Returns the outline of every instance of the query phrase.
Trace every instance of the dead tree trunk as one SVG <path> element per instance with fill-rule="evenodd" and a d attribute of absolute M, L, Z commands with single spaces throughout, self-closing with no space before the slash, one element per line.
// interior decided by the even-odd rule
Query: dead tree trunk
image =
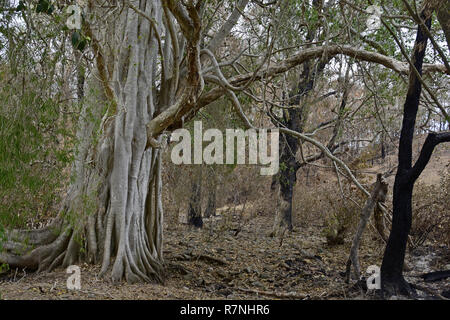
<path fill-rule="evenodd" d="M 378 201 L 377 205 L 374 210 L 374 221 L 375 227 L 382 240 L 386 243 L 387 243 L 388 237 L 388 230 L 386 226 L 386 221 L 387 217 L 385 216 L 385 212 L 386 210 L 381 206 L 385 205 L 379 202 Z"/>
<path fill-rule="evenodd" d="M 360 268 L 358 254 L 358 250 L 362 235 L 370 218 L 371 214 L 379 202 L 384 202 L 387 194 L 388 184 L 382 179 L 382 175 L 379 173 L 377 176 L 377 180 L 373 186 L 373 190 L 363 209 L 361 214 L 361 218 L 358 225 L 356 233 L 353 240 L 352 245 L 346 267 L 346 282 L 349 283 L 350 279 L 350 274 L 352 263 L 354 268 L 354 275 L 356 279 L 359 279 L 361 273 Z"/>
<path fill-rule="evenodd" d="M 412 197 L 413 187 L 415 182 L 427 164 L 436 145 L 445 141 L 450 141 L 450 133 L 430 133 L 427 138 L 422 148 L 418 159 L 412 167 L 412 144 L 421 90 L 421 83 L 411 67 L 409 78 L 409 86 L 404 106 L 402 126 L 399 145 L 398 160 L 398 165 L 393 192 L 393 214 L 392 227 L 385 251 L 381 268 L 381 281 L 383 293 L 387 296 L 398 294 L 409 295 L 414 294 L 414 290 L 405 280 L 403 276 L 403 268 L 407 241 L 412 221 Z M 412 62 L 417 71 L 421 74 L 428 39 L 426 34 L 419 25 L 412 57 Z M 432 11 L 427 1 L 420 15 L 428 29 L 431 27 Z"/>

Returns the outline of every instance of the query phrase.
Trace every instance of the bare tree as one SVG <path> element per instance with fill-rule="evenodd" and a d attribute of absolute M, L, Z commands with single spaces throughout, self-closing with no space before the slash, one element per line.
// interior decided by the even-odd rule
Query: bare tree
<path fill-rule="evenodd" d="M 385 251 L 381 269 L 381 282 L 383 292 L 387 295 L 397 294 L 414 295 L 414 289 L 406 281 L 403 276 L 403 268 L 407 241 L 412 221 L 412 195 L 414 184 L 426 166 L 436 145 L 440 143 L 450 141 L 450 133 L 430 133 L 425 142 L 416 163 L 412 166 L 412 145 L 416 119 L 422 87 L 415 70 L 421 75 L 428 39 L 427 32 L 423 31 L 426 26 L 430 30 L 433 10 L 430 1 L 426 1 L 420 15 L 425 27 L 418 26 L 416 38 L 411 60 L 412 64 L 410 69 L 409 86 L 403 109 L 403 120 L 399 143 L 398 160 L 398 166 L 394 184 L 393 197 L 393 212 L 392 227 Z"/>

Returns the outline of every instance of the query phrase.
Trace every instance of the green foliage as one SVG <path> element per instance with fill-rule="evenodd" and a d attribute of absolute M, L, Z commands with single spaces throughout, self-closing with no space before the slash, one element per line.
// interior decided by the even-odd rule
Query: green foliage
<path fill-rule="evenodd" d="M 8 264 L 0 264 L 0 274 L 9 271 L 9 269 L 10 269 Z"/>
<path fill-rule="evenodd" d="M 6 240 L 5 231 L 3 225 L 0 224 L 0 253 L 3 250 L 2 245 L 2 243 Z"/>
<path fill-rule="evenodd" d="M 75 49 L 81 51 L 81 52 L 84 51 L 91 39 L 79 31 L 77 30 L 75 30 L 72 34 L 71 38 L 71 42 L 74 48 Z"/>
<path fill-rule="evenodd" d="M 45 13 L 50 15 L 54 12 L 55 8 L 55 6 L 48 0 L 39 0 L 38 4 L 36 7 L 36 12 L 39 13 Z M 19 5 L 20 7 L 20 4 Z"/>
<path fill-rule="evenodd" d="M 440 173 L 441 179 L 440 184 L 432 185 L 428 185 L 422 182 L 415 183 L 413 197 L 413 211 L 412 226 L 410 234 L 412 247 L 416 248 L 425 244 L 436 243 L 450 245 L 450 209 L 448 202 L 450 191 L 450 171 L 444 170 Z"/>
<path fill-rule="evenodd" d="M 24 11 L 26 8 L 25 2 L 21 0 L 16 8 L 16 11 Z"/>
<path fill-rule="evenodd" d="M 72 146 L 71 141 L 72 129 L 63 124 L 68 120 L 63 117 L 59 111 L 58 96 L 52 97 L 46 97 L 43 93 L 42 81 L 30 76 L 27 80 L 26 87 L 19 91 L 13 80 L 10 84 L 5 80 L 11 76 L 8 71 L 0 69 L 0 227 L 0 243 L 4 228 L 17 227 L 24 227 L 32 219 L 44 218 L 51 214 L 54 207 L 59 201 L 60 190 L 63 186 L 64 182 L 62 171 L 72 160 Z"/>

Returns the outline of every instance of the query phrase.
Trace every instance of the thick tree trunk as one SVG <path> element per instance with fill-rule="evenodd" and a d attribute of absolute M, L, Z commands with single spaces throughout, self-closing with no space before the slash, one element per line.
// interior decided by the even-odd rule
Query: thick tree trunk
<path fill-rule="evenodd" d="M 275 236 L 283 234 L 286 230 L 293 231 L 292 216 L 292 208 L 293 192 L 296 181 L 296 176 L 298 169 L 296 157 L 296 154 L 300 146 L 301 141 L 295 137 L 285 134 L 281 134 L 280 145 L 280 171 L 275 179 L 272 183 L 272 189 L 277 182 L 279 185 L 277 199 L 277 210 L 272 235 Z M 287 127 L 298 132 L 303 132 L 303 123 L 302 110 L 298 108 L 292 108 L 285 111 L 286 115 L 284 120 Z M 304 71 L 309 74 L 309 68 L 306 63 L 304 68 L 308 68 L 308 71 Z M 304 107 L 306 110 L 307 106 Z"/>
<path fill-rule="evenodd" d="M 155 114 L 154 99 L 151 88 L 154 84 L 153 76 L 156 72 L 156 61 L 158 46 L 149 22 L 127 7 L 118 14 L 110 15 L 104 29 L 90 30 L 97 59 L 97 73 L 90 81 L 95 84 L 98 77 L 102 83 L 90 86 L 80 120 L 78 135 L 79 145 L 72 173 L 74 180 L 69 189 L 58 219 L 48 229 L 24 232 L 16 231 L 8 233 L 9 239 L 5 252 L 0 254 L 0 262 L 6 262 L 12 267 L 26 267 L 40 271 L 77 263 L 81 257 L 93 262 L 102 262 L 101 275 L 111 270 L 114 283 L 125 277 L 128 282 L 158 280 L 163 281 L 161 174 L 161 158 L 159 149 L 147 148 L 147 137 L 146 126 Z M 140 9 L 160 24 L 162 8 L 159 1 L 141 1 Z M 34 239 L 21 255 L 15 254 L 17 248 L 24 248 L 20 242 L 26 238 Z M 105 108 L 105 99 L 110 104 Z M 101 15 L 102 11 L 91 13 Z"/>
<path fill-rule="evenodd" d="M 282 151 L 282 154 L 280 158 L 280 163 L 282 163 L 278 179 L 279 180 L 278 210 L 275 218 L 274 229 L 272 235 L 274 236 L 282 234 L 286 231 L 293 231 L 292 216 L 292 208 L 293 192 L 296 181 L 296 176 L 297 172 L 295 154 L 293 155 L 288 151 Z M 292 152 L 298 150 L 298 143 L 299 145 L 298 139 L 293 139 L 297 141 L 291 147 L 293 148 Z M 290 143 L 281 143 L 286 146 Z"/>

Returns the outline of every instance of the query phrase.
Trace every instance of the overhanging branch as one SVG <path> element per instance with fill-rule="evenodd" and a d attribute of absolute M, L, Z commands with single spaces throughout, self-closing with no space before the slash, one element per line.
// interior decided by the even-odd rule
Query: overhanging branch
<path fill-rule="evenodd" d="M 256 81 L 266 78 L 276 76 L 285 72 L 303 63 L 308 60 L 320 57 L 326 52 L 329 57 L 339 55 L 345 55 L 360 60 L 380 64 L 400 74 L 409 74 L 409 64 L 381 54 L 349 46 L 331 45 L 329 46 L 321 46 L 306 49 L 276 64 L 272 64 L 256 73 L 252 72 L 245 74 L 232 77 L 227 81 L 231 86 L 236 87 L 247 85 L 249 80 Z M 206 93 L 202 94 L 196 103 L 192 108 L 187 108 L 179 99 L 176 105 L 176 110 L 174 110 L 175 105 L 170 107 L 152 120 L 148 125 L 148 135 L 153 136 L 159 134 L 169 126 L 188 113 L 194 114 L 198 110 L 218 99 L 226 93 L 228 89 L 221 86 L 219 86 Z M 440 64 L 423 64 L 423 72 L 438 72 L 448 74 L 445 66 Z"/>
<path fill-rule="evenodd" d="M 409 178 L 415 181 L 420 175 L 425 168 L 430 159 L 435 147 L 439 144 L 446 142 L 450 142 L 450 132 L 445 132 L 441 133 L 429 133 L 423 145 L 419 156 L 416 162 L 410 171 Z"/>

